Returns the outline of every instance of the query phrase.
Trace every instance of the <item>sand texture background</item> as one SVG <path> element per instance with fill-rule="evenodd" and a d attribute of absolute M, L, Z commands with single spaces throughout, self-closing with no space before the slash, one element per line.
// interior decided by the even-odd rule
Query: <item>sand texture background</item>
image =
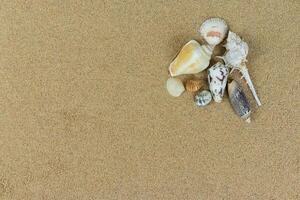
<path fill-rule="evenodd" d="M 300 200 L 300 190 L 299 61 L 299 40 L 300 4 L 298 0 L 286 0 L 176 1 L 143 0 L 139 1 L 69 0 L 60 1 L 50 0 L 2 0 L 0 6 L 0 200 L 105 200 L 111 199 L 150 200 L 154 199 L 205 200 Z M 167 67 L 181 46 L 193 38 L 202 41 L 196 30 L 204 20 L 212 15 L 225 18 L 232 30 L 243 36 L 250 46 L 248 69 L 264 106 L 258 109 L 247 87 L 243 85 L 253 107 L 252 124 L 246 124 L 233 113 L 226 94 L 221 104 L 214 103 L 204 109 L 197 108 L 192 101 L 192 95 L 185 93 L 179 98 L 170 97 L 165 88 L 165 82 L 168 78 Z"/>

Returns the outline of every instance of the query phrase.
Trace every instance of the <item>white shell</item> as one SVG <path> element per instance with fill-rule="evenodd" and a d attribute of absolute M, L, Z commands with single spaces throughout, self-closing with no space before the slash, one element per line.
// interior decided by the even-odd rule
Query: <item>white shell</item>
<path fill-rule="evenodd" d="M 179 53 L 170 65 L 169 67 L 169 71 L 171 75 L 172 76 L 176 76 L 184 74 L 195 74 L 200 72 L 206 69 L 209 65 L 210 60 L 212 52 L 212 48 L 203 45 L 201 46 L 197 41 L 193 40 L 192 40 L 185 44 Z"/>
<path fill-rule="evenodd" d="M 225 37 L 227 32 L 228 32 L 228 26 L 224 20 L 220 18 L 209 18 L 202 24 L 199 30 L 199 31 L 201 35 L 206 41 L 209 45 L 213 46 L 217 45 L 222 42 Z"/>
<path fill-rule="evenodd" d="M 247 62 L 246 58 L 248 54 L 249 49 L 248 44 L 239 37 L 236 33 L 229 31 L 226 45 L 224 45 L 227 51 L 226 52 L 223 58 L 223 59 L 225 62 L 225 63 L 230 65 L 233 67 L 237 67 L 243 63 Z"/>
<path fill-rule="evenodd" d="M 214 65 L 208 70 L 208 74 L 209 88 L 212 94 L 213 98 L 215 102 L 220 103 L 222 100 L 227 82 L 227 80 L 229 72 L 228 68 L 224 65 L 221 63 L 219 62 Z"/>
<path fill-rule="evenodd" d="M 181 95 L 185 90 L 184 86 L 181 80 L 177 78 L 169 78 L 167 81 L 166 86 L 168 93 L 172 96 L 177 97 Z"/>
<path fill-rule="evenodd" d="M 194 99 L 197 106 L 202 107 L 207 105 L 211 102 L 212 98 L 212 97 L 211 93 L 207 90 L 204 90 L 199 92 L 195 95 L 195 99 Z"/>
<path fill-rule="evenodd" d="M 246 66 L 247 59 L 246 58 L 248 54 L 249 49 L 248 44 L 239 37 L 236 33 L 229 31 L 226 45 L 224 45 L 227 51 L 223 57 L 221 57 L 224 61 L 227 66 L 234 69 L 238 69 L 241 73 L 243 77 L 246 81 L 255 99 L 258 106 L 261 106 L 261 102 L 257 94 Z"/>

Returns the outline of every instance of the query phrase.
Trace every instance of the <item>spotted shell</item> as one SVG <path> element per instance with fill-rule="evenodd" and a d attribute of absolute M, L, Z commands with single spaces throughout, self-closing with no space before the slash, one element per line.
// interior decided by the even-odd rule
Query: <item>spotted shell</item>
<path fill-rule="evenodd" d="M 185 87 L 188 92 L 195 92 L 201 89 L 204 85 L 204 81 L 199 79 L 190 79 L 186 81 Z"/>
<path fill-rule="evenodd" d="M 212 97 L 211 93 L 207 90 L 202 90 L 204 91 L 199 91 L 195 96 L 194 100 L 197 106 L 202 107 L 207 105 L 211 102 L 212 98 Z"/>

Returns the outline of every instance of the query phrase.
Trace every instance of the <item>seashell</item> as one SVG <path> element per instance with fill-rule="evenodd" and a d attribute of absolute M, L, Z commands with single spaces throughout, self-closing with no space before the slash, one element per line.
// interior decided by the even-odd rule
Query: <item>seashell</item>
<path fill-rule="evenodd" d="M 224 93 L 225 88 L 227 83 L 227 80 L 229 72 L 228 68 L 220 62 L 218 62 L 210 68 L 209 68 L 208 72 L 208 76 L 209 88 L 212 94 L 213 98 L 215 102 L 220 103 L 222 100 Z"/>
<path fill-rule="evenodd" d="M 176 76 L 184 74 L 193 74 L 198 73 L 204 70 L 208 67 L 212 52 L 212 49 L 208 46 L 203 45 L 201 46 L 197 41 L 193 40 L 191 40 L 185 45 L 183 47 L 179 53 L 170 65 L 169 67 L 169 71 L 171 75 L 172 76 Z"/>
<path fill-rule="evenodd" d="M 226 49 L 227 50 L 223 58 L 226 64 L 233 66 L 238 66 L 242 64 L 243 63 L 247 62 L 247 60 L 246 58 L 248 54 L 249 49 L 248 44 L 241 39 L 236 33 L 229 31 L 228 35 L 227 42 L 224 46 Z"/>
<path fill-rule="evenodd" d="M 171 96 L 177 97 L 181 95 L 185 90 L 184 86 L 181 80 L 177 78 L 169 78 L 167 81 L 166 86 L 167 90 Z"/>
<path fill-rule="evenodd" d="M 204 39 L 205 39 L 208 44 L 212 46 L 216 46 L 217 45 L 223 41 L 228 31 L 228 26 L 224 20 L 220 18 L 209 18 L 202 24 L 199 30 L 199 32 Z"/>
<path fill-rule="evenodd" d="M 197 79 L 190 79 L 186 81 L 185 87 L 188 92 L 195 92 L 201 89 L 204 85 L 205 84 L 203 80 Z"/>
<path fill-rule="evenodd" d="M 243 78 L 245 78 L 246 82 L 250 89 L 255 99 L 258 106 L 261 106 L 261 102 L 257 94 L 249 74 L 246 64 L 247 60 L 246 58 L 248 54 L 249 49 L 248 44 L 239 37 L 236 33 L 229 31 L 229 32 L 226 45 L 224 45 L 227 51 L 223 57 L 221 57 L 224 61 L 227 66 L 233 69 L 232 71 L 235 69 L 239 70 L 242 75 Z"/>
<path fill-rule="evenodd" d="M 242 89 L 239 84 L 235 81 L 233 80 L 232 82 L 228 84 L 228 92 L 230 101 L 233 108 L 236 114 L 247 122 L 249 123 L 251 122 L 250 115 L 251 113 L 250 106 L 246 97 Z"/>
<path fill-rule="evenodd" d="M 194 99 L 197 106 L 202 107 L 207 105 L 211 102 L 212 98 L 212 97 L 211 93 L 207 90 L 202 90 L 204 91 L 201 91 L 196 94 Z"/>

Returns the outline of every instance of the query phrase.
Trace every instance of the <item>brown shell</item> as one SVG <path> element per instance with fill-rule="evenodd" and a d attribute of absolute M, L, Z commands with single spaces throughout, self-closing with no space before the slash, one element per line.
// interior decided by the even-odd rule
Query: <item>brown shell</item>
<path fill-rule="evenodd" d="M 206 83 L 202 80 L 198 79 L 189 79 L 188 81 L 187 79 L 185 86 L 187 91 L 190 92 L 195 92 L 201 89 L 205 84 Z"/>

